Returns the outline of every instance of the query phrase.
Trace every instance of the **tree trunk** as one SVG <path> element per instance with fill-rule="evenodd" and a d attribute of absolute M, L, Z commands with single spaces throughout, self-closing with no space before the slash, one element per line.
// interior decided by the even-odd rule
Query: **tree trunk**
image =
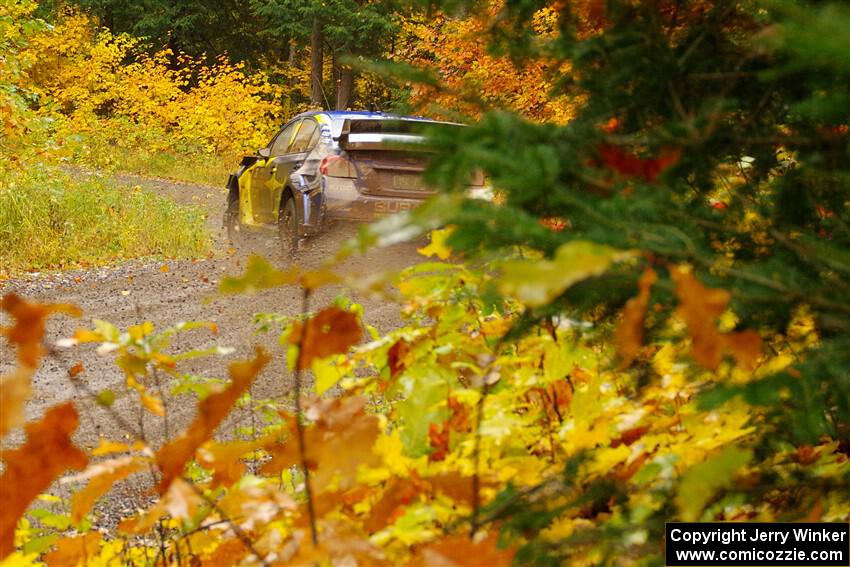
<path fill-rule="evenodd" d="M 323 108 L 323 91 L 322 87 L 323 65 L 323 34 L 322 23 L 318 17 L 314 17 L 311 36 L 311 70 L 310 74 L 311 86 L 311 103 L 314 107 Z"/>
<path fill-rule="evenodd" d="M 349 104 L 353 89 L 354 75 L 354 70 L 347 66 L 340 66 L 338 69 L 338 80 L 336 92 L 336 99 L 335 110 L 346 110 Z"/>
<path fill-rule="evenodd" d="M 290 38 L 287 43 L 288 52 L 287 57 L 288 66 L 291 68 L 295 68 L 297 65 L 297 47 L 295 38 Z"/>
<path fill-rule="evenodd" d="M 117 31 L 115 29 L 114 17 L 112 4 L 105 6 L 104 17 L 103 23 L 106 28 L 110 30 L 111 33 L 117 35 Z"/>

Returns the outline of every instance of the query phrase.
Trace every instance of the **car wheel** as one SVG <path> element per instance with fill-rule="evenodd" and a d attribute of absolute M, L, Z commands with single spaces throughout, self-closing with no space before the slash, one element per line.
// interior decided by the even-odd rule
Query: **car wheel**
<path fill-rule="evenodd" d="M 232 193 L 228 195 L 227 206 L 224 215 L 223 223 L 226 231 L 228 240 L 230 245 L 236 247 L 242 243 L 242 235 L 244 228 L 241 224 L 239 218 L 239 202 L 238 195 Z"/>
<path fill-rule="evenodd" d="M 278 217 L 278 227 L 281 249 L 284 254 L 293 255 L 297 250 L 298 244 L 300 237 L 298 229 L 295 200 L 287 194 L 281 207 Z"/>

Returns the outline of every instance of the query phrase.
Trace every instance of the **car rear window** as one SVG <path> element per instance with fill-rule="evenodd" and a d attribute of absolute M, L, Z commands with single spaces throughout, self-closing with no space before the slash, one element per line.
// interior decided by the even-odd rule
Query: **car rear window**
<path fill-rule="evenodd" d="M 440 128 L 448 128 L 452 129 L 461 128 L 461 125 L 420 120 L 400 120 L 384 119 L 380 120 L 368 119 L 356 119 L 350 121 L 350 134 L 357 134 L 375 133 L 390 134 L 411 134 L 422 133 L 425 129 Z"/>

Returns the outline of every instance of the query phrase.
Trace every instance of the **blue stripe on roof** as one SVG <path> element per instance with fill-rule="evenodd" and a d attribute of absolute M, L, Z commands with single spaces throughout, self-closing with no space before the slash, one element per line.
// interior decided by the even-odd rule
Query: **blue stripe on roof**
<path fill-rule="evenodd" d="M 360 118 L 382 118 L 412 120 L 430 121 L 437 122 L 435 120 L 419 116 L 404 116 L 381 112 L 359 111 L 310 111 L 302 113 L 293 118 L 311 116 L 323 114 L 333 119 Z"/>

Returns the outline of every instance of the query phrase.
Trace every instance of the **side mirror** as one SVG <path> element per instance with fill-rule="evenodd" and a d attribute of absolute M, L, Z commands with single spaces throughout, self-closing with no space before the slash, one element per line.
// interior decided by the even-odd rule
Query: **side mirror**
<path fill-rule="evenodd" d="M 265 147 L 258 150 L 258 154 L 261 158 L 267 159 L 271 156 L 271 152 L 269 148 Z"/>

